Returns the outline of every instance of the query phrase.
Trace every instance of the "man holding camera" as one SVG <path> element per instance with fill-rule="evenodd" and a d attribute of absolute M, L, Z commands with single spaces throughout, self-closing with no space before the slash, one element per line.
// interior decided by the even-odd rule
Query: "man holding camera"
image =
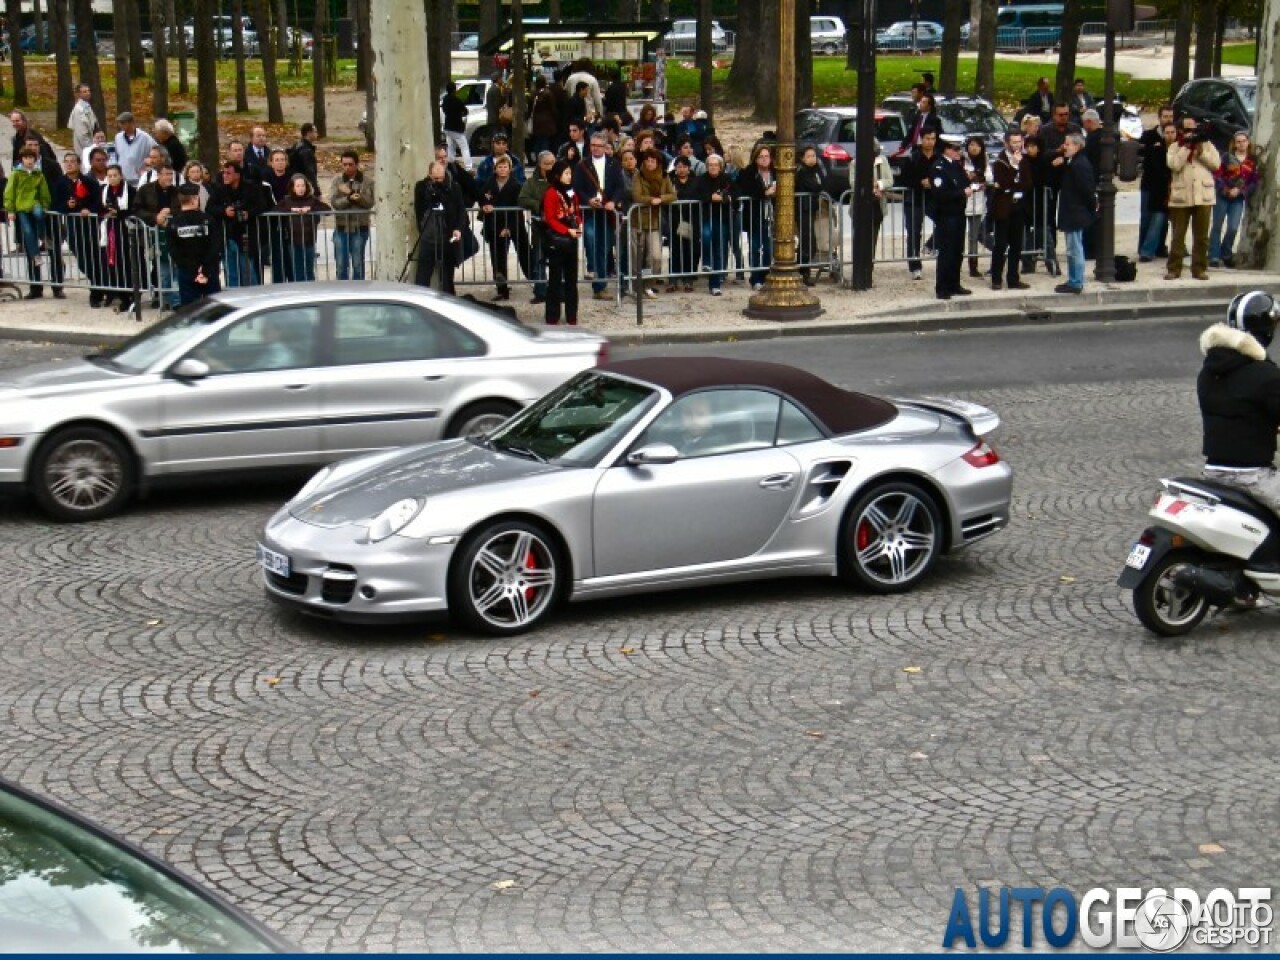
<path fill-rule="evenodd" d="M 440 289 L 447 294 L 455 294 L 454 271 L 461 259 L 460 252 L 464 231 L 469 229 L 465 203 L 457 185 L 447 178 L 448 164 L 438 160 L 430 165 L 429 176 L 415 184 L 414 199 L 415 217 L 420 229 L 417 251 L 417 264 L 414 283 L 424 287 L 431 287 L 433 275 L 438 267 L 440 272 Z"/>
<path fill-rule="evenodd" d="M 375 193 L 373 177 L 361 170 L 358 152 L 346 149 L 341 156 L 342 172 L 332 180 L 329 198 L 330 205 L 340 214 L 335 219 L 333 236 L 336 262 L 336 280 L 365 280 L 365 252 L 370 234 L 370 218 L 367 214 L 374 209 Z"/>
<path fill-rule="evenodd" d="M 228 287 L 258 285 L 262 274 L 258 258 L 257 221 L 266 208 L 266 201 L 260 185 L 245 180 L 240 164 L 228 159 L 222 166 L 222 187 L 210 198 L 208 209 L 219 214 L 226 241 L 226 271 Z"/>
<path fill-rule="evenodd" d="M 1166 161 L 1171 174 L 1168 208 L 1172 236 L 1165 280 L 1180 279 L 1186 247 L 1185 238 L 1188 222 L 1192 228 L 1191 271 L 1195 279 L 1208 280 L 1209 232 L 1216 198 L 1214 175 L 1220 164 L 1220 155 L 1210 139 L 1210 131 L 1193 117 L 1185 116 L 1179 121 L 1179 137 L 1167 150 Z"/>

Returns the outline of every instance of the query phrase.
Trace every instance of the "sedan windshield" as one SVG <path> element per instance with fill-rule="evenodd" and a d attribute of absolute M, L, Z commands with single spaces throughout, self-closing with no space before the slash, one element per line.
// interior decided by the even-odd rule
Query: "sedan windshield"
<path fill-rule="evenodd" d="M 657 393 L 651 388 L 596 372 L 584 372 L 552 392 L 506 423 L 482 442 L 507 453 L 543 462 L 555 462 L 575 466 L 592 466 L 637 422 L 656 400 Z"/>
<path fill-rule="evenodd" d="M 215 300 L 206 298 L 181 308 L 165 321 L 152 327 L 115 348 L 89 359 L 127 373 L 139 373 L 148 369 L 158 360 L 192 339 L 193 334 L 208 328 L 233 312 L 235 308 Z"/>

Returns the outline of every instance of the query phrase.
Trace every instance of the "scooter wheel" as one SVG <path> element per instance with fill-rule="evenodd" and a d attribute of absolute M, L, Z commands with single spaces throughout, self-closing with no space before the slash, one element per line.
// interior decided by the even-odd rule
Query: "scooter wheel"
<path fill-rule="evenodd" d="M 1192 590 L 1180 586 L 1174 581 L 1175 573 L 1196 561 L 1196 555 L 1190 551 L 1174 551 L 1162 557 L 1132 593 L 1132 604 L 1137 617 L 1146 628 L 1159 636 L 1171 637 L 1184 635 L 1196 627 L 1207 614 L 1210 604 L 1206 597 Z"/>

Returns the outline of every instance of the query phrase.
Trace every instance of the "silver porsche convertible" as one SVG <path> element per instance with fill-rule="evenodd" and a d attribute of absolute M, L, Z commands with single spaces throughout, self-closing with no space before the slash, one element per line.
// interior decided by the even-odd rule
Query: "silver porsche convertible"
<path fill-rule="evenodd" d="M 841 389 L 802 370 L 771 363 L 695 357 L 629 360 L 582 372 L 486 436 L 442 441 L 342 461 L 320 471 L 267 524 L 257 551 L 269 597 L 309 613 L 352 622 L 417 618 L 447 612 L 472 629 L 502 636 L 527 630 L 547 617 L 559 602 L 728 581 L 781 576 L 839 575 L 853 585 L 879 594 L 909 590 L 929 574 L 939 556 L 1002 530 L 1008 522 L 1013 472 L 984 438 L 1000 421 L 985 408 L 955 400 L 890 401 Z"/>

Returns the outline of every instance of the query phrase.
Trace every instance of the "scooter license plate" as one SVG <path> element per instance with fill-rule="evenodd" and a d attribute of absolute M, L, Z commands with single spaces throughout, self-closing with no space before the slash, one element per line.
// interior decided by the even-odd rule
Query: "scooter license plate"
<path fill-rule="evenodd" d="M 1133 545 L 1126 561 L 1126 566 L 1139 570 L 1143 569 L 1151 553 L 1151 547 L 1139 543 Z"/>

